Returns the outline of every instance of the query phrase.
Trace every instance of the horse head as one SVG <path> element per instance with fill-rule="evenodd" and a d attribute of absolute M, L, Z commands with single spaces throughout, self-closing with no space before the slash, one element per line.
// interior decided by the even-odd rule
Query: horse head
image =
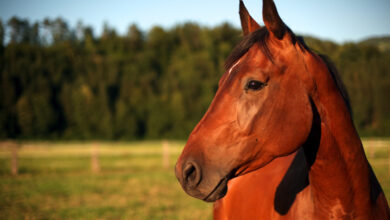
<path fill-rule="evenodd" d="M 308 70 L 304 57 L 309 53 L 288 27 L 284 23 L 280 17 L 272 0 L 263 0 L 263 18 L 265 26 L 261 27 L 249 14 L 241 0 L 240 3 L 240 16 L 244 37 L 232 52 L 226 63 L 226 71 L 220 79 L 217 92 L 208 110 L 189 136 L 188 141 L 176 165 L 175 173 L 184 190 L 191 196 L 210 202 L 215 201 L 223 197 L 227 191 L 227 182 L 233 178 L 264 167 L 275 158 L 292 154 L 305 142 L 311 130 L 313 118 L 311 98 L 311 91 L 315 89 L 315 84 Z"/>

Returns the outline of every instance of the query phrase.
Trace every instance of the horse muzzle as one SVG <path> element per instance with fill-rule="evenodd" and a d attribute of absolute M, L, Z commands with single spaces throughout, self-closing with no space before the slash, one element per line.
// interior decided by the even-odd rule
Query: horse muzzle
<path fill-rule="evenodd" d="M 213 176 L 218 173 L 212 172 L 206 172 L 210 170 L 203 167 L 198 163 L 194 160 L 187 160 L 180 164 L 179 162 L 176 164 L 175 171 L 176 176 L 180 183 L 184 191 L 189 195 L 196 198 L 203 200 L 207 202 L 213 202 L 225 196 L 227 192 L 227 183 L 231 175 L 229 175 L 222 177 L 215 177 Z M 213 173 L 214 175 L 209 175 Z"/>

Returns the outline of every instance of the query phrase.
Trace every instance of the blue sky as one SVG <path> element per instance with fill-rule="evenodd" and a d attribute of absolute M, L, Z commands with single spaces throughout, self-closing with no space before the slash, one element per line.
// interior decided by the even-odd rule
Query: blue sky
<path fill-rule="evenodd" d="M 93 26 L 95 33 L 100 34 L 104 21 L 121 33 L 125 33 L 130 23 L 135 23 L 146 31 L 154 25 L 159 25 L 168 28 L 176 24 L 191 21 L 212 27 L 226 21 L 238 27 L 239 23 L 238 10 L 238 0 L 131 0 L 0 0 L 0 18 L 4 22 L 14 15 L 24 18 L 28 18 L 32 21 L 41 20 L 46 17 L 55 18 L 61 16 L 73 26 L 80 20 L 85 24 Z M 279 13 L 287 25 L 296 33 L 311 35 L 340 42 L 361 40 L 373 36 L 390 35 L 390 0 L 329 0 L 325 1 L 309 0 L 275 0 Z M 262 4 L 260 0 L 243 0 L 251 13 L 261 24 L 261 10 Z"/>

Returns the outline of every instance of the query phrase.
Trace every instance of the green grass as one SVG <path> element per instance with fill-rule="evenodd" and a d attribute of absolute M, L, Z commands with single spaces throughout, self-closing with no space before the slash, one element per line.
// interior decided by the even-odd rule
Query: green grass
<path fill-rule="evenodd" d="M 160 142 L 145 142 L 132 144 L 114 143 L 99 144 L 101 173 L 93 175 L 90 169 L 90 160 L 91 144 L 74 144 L 44 143 L 28 145 L 19 151 L 19 175 L 13 178 L 9 173 L 9 165 L 8 152 L 0 151 L 0 219 L 211 219 L 211 205 L 187 196 L 180 187 L 174 175 L 173 169 L 174 163 L 181 150 L 182 142 L 170 143 L 170 168 L 164 169 L 162 165 L 161 148 Z"/>
<path fill-rule="evenodd" d="M 369 161 L 379 181 L 386 196 L 388 202 L 390 202 L 390 138 L 384 139 L 375 139 L 371 138 L 369 139 L 363 139 L 363 146 L 365 147 L 365 151 Z"/>
<path fill-rule="evenodd" d="M 182 149 L 184 142 L 170 142 L 170 168 L 163 168 L 161 142 L 111 143 L 98 143 L 99 149 L 101 171 L 97 174 L 93 174 L 90 167 L 91 163 L 90 159 L 93 143 L 61 143 L 57 142 L 25 143 L 19 153 L 19 175 L 15 177 L 10 175 L 10 167 L 9 152 L 4 149 L 0 150 L 0 219 L 144 219 L 212 219 L 212 205 L 190 197 L 184 193 L 174 175 L 173 168 L 177 158 Z M 369 159 L 386 194 L 388 199 L 390 195 L 389 157 L 390 149 L 390 140 L 384 140 L 384 147 L 378 146 L 373 153 L 369 147 L 366 151 L 369 156 Z M 369 141 L 364 141 L 364 145 L 370 145 L 375 142 Z"/>

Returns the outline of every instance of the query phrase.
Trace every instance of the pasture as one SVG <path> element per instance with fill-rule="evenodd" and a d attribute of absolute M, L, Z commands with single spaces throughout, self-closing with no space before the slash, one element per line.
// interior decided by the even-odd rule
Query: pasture
<path fill-rule="evenodd" d="M 211 219 L 212 215 L 211 210 L 212 205 L 189 197 L 182 190 L 174 175 L 173 168 L 185 142 L 176 141 L 169 141 L 169 160 L 168 167 L 164 167 L 162 141 L 144 142 L 123 143 L 119 142 L 77 143 L 44 142 L 36 143 L 22 143 L 22 147 L 18 152 L 19 174 L 13 177 L 10 172 L 10 152 L 6 149 L 0 149 L 0 219 Z M 369 159 L 385 192 L 388 199 L 390 198 L 390 140 L 380 140 L 370 139 L 363 142 Z M 96 173 L 91 171 L 91 154 L 98 145 L 100 171 Z"/>

